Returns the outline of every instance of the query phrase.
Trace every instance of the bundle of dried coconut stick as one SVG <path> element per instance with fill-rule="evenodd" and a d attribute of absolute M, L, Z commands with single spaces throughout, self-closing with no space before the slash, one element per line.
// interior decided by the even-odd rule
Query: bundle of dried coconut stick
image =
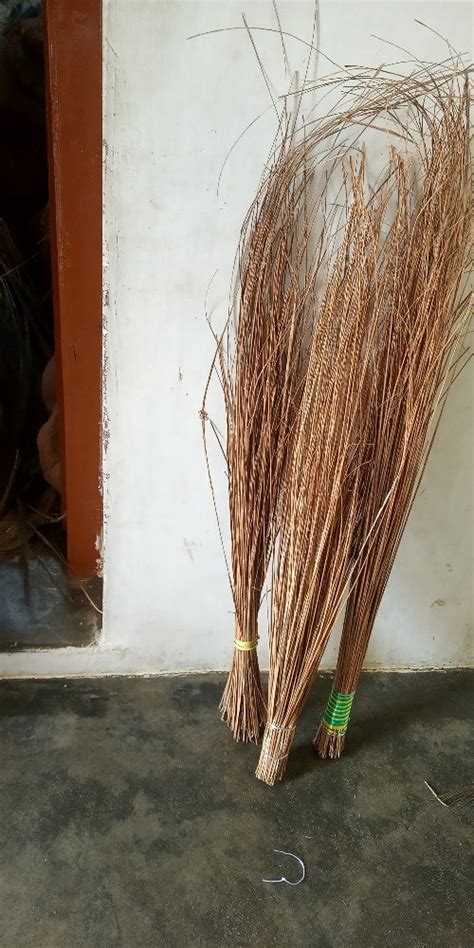
<path fill-rule="evenodd" d="M 301 125 L 299 134 L 284 108 L 279 123 L 279 141 L 243 226 L 229 317 L 210 372 L 217 370 L 223 391 L 227 426 L 226 447 L 231 538 L 231 581 L 235 610 L 234 657 L 220 708 L 236 739 L 257 740 L 262 723 L 266 723 L 257 776 L 272 785 L 284 772 L 296 725 L 338 614 L 348 600 L 335 684 L 315 742 L 319 754 L 340 754 L 352 700 L 375 617 L 426 460 L 449 385 L 460 368 L 459 347 L 467 326 L 468 304 L 458 296 L 468 244 L 468 89 L 466 73 L 455 63 L 451 66 L 421 66 L 407 77 L 386 68 L 347 70 L 318 84 L 340 99 L 328 116 Z M 258 614 L 268 568 L 271 572 L 268 699 L 263 694 L 256 653 Z M 376 182 L 370 181 L 360 135 L 369 131 L 389 146 L 386 165 Z M 204 436 L 208 419 L 205 396 L 202 412 Z"/>
<path fill-rule="evenodd" d="M 341 756 L 351 708 L 375 619 L 421 478 L 451 382 L 466 362 L 465 352 L 458 352 L 470 319 L 471 297 L 461 291 L 462 274 L 468 262 L 470 213 L 468 108 L 469 90 L 466 76 L 454 76 L 444 87 L 432 89 L 418 105 L 420 122 L 424 120 L 429 133 L 419 139 L 417 169 L 421 174 L 419 196 L 405 163 L 400 165 L 396 225 L 385 239 L 378 274 L 378 290 L 389 320 L 389 331 L 382 355 L 383 365 L 376 397 L 369 407 L 371 415 L 370 460 L 366 467 L 366 481 L 360 501 L 361 519 L 357 544 L 362 542 L 385 497 L 391 492 L 376 536 L 353 585 L 348 601 L 333 688 L 314 743 L 319 756 Z"/>

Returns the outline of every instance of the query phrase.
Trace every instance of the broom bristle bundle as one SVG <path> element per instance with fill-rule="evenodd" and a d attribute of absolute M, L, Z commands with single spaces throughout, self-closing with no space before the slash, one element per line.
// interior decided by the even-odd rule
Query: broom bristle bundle
<path fill-rule="evenodd" d="M 306 301 L 301 285 L 296 234 L 301 226 L 304 192 L 297 184 L 288 189 L 285 165 L 286 137 L 284 133 L 281 150 L 246 218 L 242 230 L 236 282 L 236 315 L 231 309 L 225 334 L 218 344 L 217 358 L 224 397 L 227 426 L 227 465 L 231 542 L 231 581 L 235 612 L 235 648 L 230 671 L 220 705 L 221 714 L 236 740 L 257 741 L 265 718 L 265 706 L 256 651 L 258 636 L 258 615 L 264 583 L 273 546 L 276 515 L 288 449 L 298 404 Z"/>
<path fill-rule="evenodd" d="M 469 96 L 467 77 L 462 77 L 442 92 L 437 91 L 430 120 L 430 138 L 424 141 L 420 158 L 423 180 L 419 199 L 409 208 L 406 196 L 410 190 L 403 171 L 398 190 L 404 197 L 403 212 L 385 243 L 379 281 L 392 319 L 391 333 L 386 347 L 379 395 L 373 407 L 370 465 L 360 502 L 361 516 L 358 543 L 362 540 L 373 513 L 389 490 L 393 490 L 383 515 L 381 528 L 351 591 L 345 617 L 334 686 L 343 695 L 355 692 L 374 623 L 437 429 L 451 381 L 459 367 L 456 354 L 467 327 L 469 312 L 466 298 L 459 299 L 459 289 L 469 249 L 469 131 L 467 115 Z M 329 735 L 323 719 L 313 743 L 320 757 L 341 757 L 346 735 Z"/>
<path fill-rule="evenodd" d="M 220 704 L 221 718 L 226 723 L 237 741 L 256 741 L 259 737 L 262 723 L 265 719 L 265 707 L 256 650 L 245 652 L 235 649 L 231 667 Z"/>
<path fill-rule="evenodd" d="M 295 730 L 293 726 L 288 727 L 280 726 L 273 722 L 266 725 L 262 743 L 262 747 L 256 772 L 257 778 L 270 785 L 281 779 L 285 771 L 288 757 Z"/>
<path fill-rule="evenodd" d="M 358 517 L 357 501 L 365 443 L 364 397 L 369 387 L 370 349 L 377 339 L 372 328 L 367 332 L 372 273 L 380 218 L 363 199 L 364 159 L 358 169 L 351 172 L 352 202 L 342 243 L 331 268 L 315 324 L 308 368 L 280 514 L 280 531 L 272 593 L 272 623 L 270 639 L 270 671 L 267 731 L 256 776 L 271 784 L 284 772 L 297 718 L 313 680 L 319 659 L 337 615 L 351 573 L 353 539 Z"/>
<path fill-rule="evenodd" d="M 466 300 L 455 306 L 467 246 L 468 184 L 467 77 L 457 63 L 450 67 L 424 65 L 407 77 L 383 66 L 373 74 L 358 68 L 324 80 L 348 105 L 313 123 L 298 138 L 284 111 L 279 128 L 281 140 L 243 225 L 239 249 L 235 296 L 223 337 L 218 342 L 215 362 L 223 391 L 227 424 L 227 462 L 231 540 L 231 581 L 235 612 L 235 651 L 221 706 L 221 713 L 237 740 L 255 740 L 267 720 L 256 777 L 271 785 L 283 775 L 298 719 L 337 616 L 348 600 L 333 694 L 314 742 L 320 756 L 339 757 L 343 750 L 351 705 L 373 623 L 416 492 L 451 380 L 458 365 L 456 350 L 467 324 Z M 261 596 L 269 564 L 272 568 L 268 702 L 263 697 L 256 651 Z M 393 135 L 386 170 L 369 188 L 365 157 L 357 141 L 363 126 Z M 353 132 L 353 142 L 340 146 L 343 134 Z"/>
<path fill-rule="evenodd" d="M 318 755 L 322 758 L 339 759 L 342 754 L 344 746 L 345 734 L 328 731 L 323 722 L 321 722 L 314 741 L 314 745 Z"/>

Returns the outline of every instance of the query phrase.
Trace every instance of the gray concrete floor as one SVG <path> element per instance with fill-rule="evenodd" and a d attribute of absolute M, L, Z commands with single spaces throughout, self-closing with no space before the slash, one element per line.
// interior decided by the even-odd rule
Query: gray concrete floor
<path fill-rule="evenodd" d="M 442 792 L 472 781 L 472 673 L 365 676 L 356 701 L 347 755 L 340 762 L 318 761 L 311 750 L 311 737 L 329 687 L 329 679 L 320 677 L 300 725 L 285 781 L 271 789 L 254 780 L 258 748 L 233 744 L 216 710 L 224 679 L 218 675 L 149 680 L 121 679 L 0 683 L 0 943 L 3 948 L 156 948 L 279 946 L 286 948 L 369 948 L 388 945 L 397 948 L 470 948 L 474 942 L 472 919 L 472 811 L 442 808 L 424 786 L 425 778 Z M 306 862 L 307 880 L 298 887 L 264 885 L 262 877 L 292 876 L 291 860 L 280 862 L 273 849 L 294 851 Z"/>

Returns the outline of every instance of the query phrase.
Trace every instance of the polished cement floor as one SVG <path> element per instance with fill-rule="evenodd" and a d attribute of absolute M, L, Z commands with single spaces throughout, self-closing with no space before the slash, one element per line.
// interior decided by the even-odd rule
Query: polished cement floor
<path fill-rule="evenodd" d="M 258 748 L 233 744 L 216 711 L 223 681 L 220 675 L 167 678 L 0 682 L 0 945 L 4 948 L 190 948 L 244 948 L 248 946 L 294 948 L 470 948 L 473 944 L 473 808 L 445 808 L 426 790 L 425 779 L 441 793 L 473 781 L 473 676 L 470 672 L 365 676 L 356 699 L 347 754 L 340 762 L 316 760 L 310 740 L 330 684 L 328 678 L 320 678 L 300 724 L 285 780 L 271 790 L 253 778 Z M 295 861 L 273 850 L 291 851 L 304 861 L 307 879 L 298 886 L 264 884 L 262 878 L 299 878 Z"/>

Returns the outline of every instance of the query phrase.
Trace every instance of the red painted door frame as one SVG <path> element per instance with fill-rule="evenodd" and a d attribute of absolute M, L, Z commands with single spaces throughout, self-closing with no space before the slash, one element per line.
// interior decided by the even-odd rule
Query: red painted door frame
<path fill-rule="evenodd" d="M 44 0 L 47 105 L 49 145 L 51 242 L 56 345 L 60 396 L 63 497 L 67 518 L 68 563 L 71 573 L 81 579 L 97 574 L 99 554 L 97 543 L 102 531 L 101 472 L 102 238 L 102 0 Z"/>

